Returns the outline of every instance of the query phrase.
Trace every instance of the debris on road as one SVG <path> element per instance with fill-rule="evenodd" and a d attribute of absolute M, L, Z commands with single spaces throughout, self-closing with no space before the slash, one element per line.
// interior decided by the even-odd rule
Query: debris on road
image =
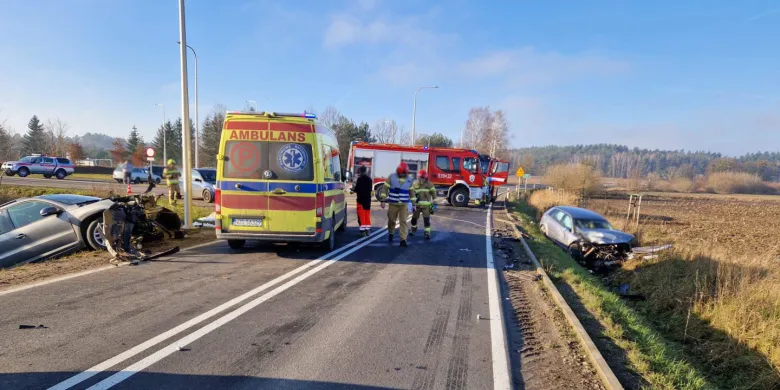
<path fill-rule="evenodd" d="M 29 325 L 21 324 L 20 326 L 19 324 L 19 329 L 44 329 L 49 328 L 41 324 L 37 326 L 33 325 Z"/>
<path fill-rule="evenodd" d="M 204 217 L 193 222 L 193 226 L 198 227 L 207 227 L 214 228 L 216 225 L 216 214 L 217 213 L 213 212 L 211 214 L 206 217 Z"/>

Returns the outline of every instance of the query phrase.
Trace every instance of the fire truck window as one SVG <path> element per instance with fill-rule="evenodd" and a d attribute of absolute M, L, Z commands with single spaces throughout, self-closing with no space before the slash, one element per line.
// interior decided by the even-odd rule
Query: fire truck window
<path fill-rule="evenodd" d="M 354 157 L 353 173 L 354 177 L 357 177 L 359 173 L 359 166 L 366 166 L 368 175 L 373 177 L 372 174 L 372 158 L 362 157 Z"/>
<path fill-rule="evenodd" d="M 449 159 L 445 156 L 437 156 L 436 159 L 436 167 L 444 172 L 450 172 L 450 170 Z"/>
<path fill-rule="evenodd" d="M 460 171 L 461 167 L 461 159 L 458 157 L 453 157 L 452 160 L 452 168 L 451 172 L 455 173 Z"/>
<path fill-rule="evenodd" d="M 465 158 L 464 161 L 464 168 L 470 172 L 475 174 L 478 173 L 479 164 L 477 159 L 475 158 Z"/>

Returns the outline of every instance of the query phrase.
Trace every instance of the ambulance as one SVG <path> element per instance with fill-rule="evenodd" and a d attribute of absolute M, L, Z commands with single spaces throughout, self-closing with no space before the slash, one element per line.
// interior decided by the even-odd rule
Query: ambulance
<path fill-rule="evenodd" d="M 332 131 L 316 121 L 316 116 L 310 113 L 294 114 L 267 112 L 228 112 L 223 126 L 217 159 L 217 181 L 215 190 L 216 237 L 227 241 L 231 248 L 240 249 L 250 240 L 270 242 L 298 242 L 319 243 L 327 250 L 335 249 L 335 232 L 346 230 L 347 212 L 345 198 L 345 185 L 342 176 L 338 144 Z"/>

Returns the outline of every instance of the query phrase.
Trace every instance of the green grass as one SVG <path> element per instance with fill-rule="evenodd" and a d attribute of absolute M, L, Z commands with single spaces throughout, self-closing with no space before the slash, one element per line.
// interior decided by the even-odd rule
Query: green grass
<path fill-rule="evenodd" d="M 110 181 L 114 181 L 112 174 L 105 174 L 83 173 L 79 173 L 77 172 L 71 175 L 66 178 L 73 180 L 88 180 L 105 181 L 109 182 Z"/>
<path fill-rule="evenodd" d="M 603 284 L 601 280 L 584 269 L 542 234 L 534 218 L 538 211 L 522 200 L 510 203 L 509 207 L 518 218 L 524 230 L 534 238 L 528 242 L 532 250 L 542 263 L 551 278 L 558 284 L 567 284 L 577 296 L 582 304 L 601 325 L 604 329 L 604 336 L 609 337 L 613 343 L 626 352 L 628 368 L 641 376 L 651 389 L 681 389 L 692 390 L 717 388 L 684 359 L 684 354 L 679 346 L 665 339 L 653 328 L 651 324 Z"/>

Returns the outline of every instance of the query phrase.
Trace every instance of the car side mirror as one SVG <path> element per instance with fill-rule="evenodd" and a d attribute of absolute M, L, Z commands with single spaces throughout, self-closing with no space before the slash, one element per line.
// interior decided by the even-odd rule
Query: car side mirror
<path fill-rule="evenodd" d="M 51 207 L 46 207 L 40 210 L 40 215 L 44 217 L 55 215 L 59 214 L 60 210 L 56 207 L 50 206 Z"/>

